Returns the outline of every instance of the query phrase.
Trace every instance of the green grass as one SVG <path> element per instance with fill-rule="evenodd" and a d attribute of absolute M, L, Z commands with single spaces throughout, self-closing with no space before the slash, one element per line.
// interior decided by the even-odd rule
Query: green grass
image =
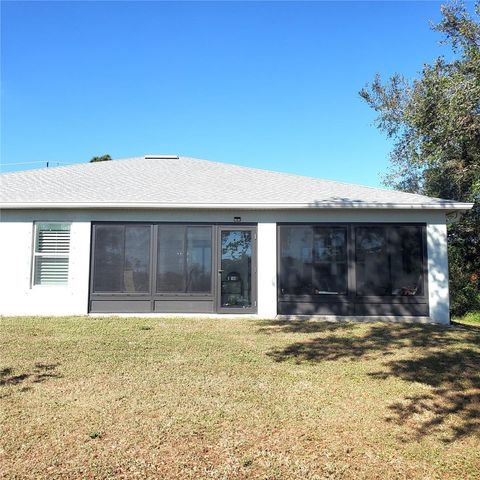
<path fill-rule="evenodd" d="M 480 312 L 471 312 L 461 317 L 457 317 L 453 319 L 455 323 L 458 323 L 466 325 L 476 326 L 480 327 Z"/>
<path fill-rule="evenodd" d="M 0 318 L 0 466 L 5 478 L 57 478 L 306 479 L 381 479 L 385 478 L 466 479 L 480 478 L 480 329 L 414 325 L 296 322 L 210 319 L 82 318 Z"/>

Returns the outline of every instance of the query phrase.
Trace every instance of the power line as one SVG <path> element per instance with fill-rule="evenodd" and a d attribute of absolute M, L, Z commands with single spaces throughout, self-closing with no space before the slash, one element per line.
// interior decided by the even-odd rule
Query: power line
<path fill-rule="evenodd" d="M 42 161 L 34 161 L 32 162 L 25 162 L 7 163 L 1 163 L 2 166 L 19 165 L 35 164 L 40 163 L 46 163 Z"/>
<path fill-rule="evenodd" d="M 5 163 L 1 162 L 0 165 L 1 166 L 23 165 L 34 164 L 55 164 L 60 165 L 58 164 L 67 165 L 71 165 L 77 163 L 83 163 L 81 162 L 71 162 L 51 161 L 34 161 L 30 162 L 25 162 Z"/>

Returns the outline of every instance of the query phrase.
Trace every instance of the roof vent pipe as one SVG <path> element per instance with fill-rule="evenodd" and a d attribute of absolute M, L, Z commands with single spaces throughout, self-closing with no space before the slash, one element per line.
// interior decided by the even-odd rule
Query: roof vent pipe
<path fill-rule="evenodd" d="M 179 159 L 179 156 L 177 155 L 145 155 L 144 158 L 147 159 Z"/>

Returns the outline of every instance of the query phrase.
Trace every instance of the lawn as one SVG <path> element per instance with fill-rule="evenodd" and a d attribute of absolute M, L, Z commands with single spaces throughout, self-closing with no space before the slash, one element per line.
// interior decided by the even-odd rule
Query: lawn
<path fill-rule="evenodd" d="M 463 316 L 454 318 L 454 322 L 456 323 L 460 323 L 465 325 L 469 325 L 476 326 L 480 327 L 480 312 L 470 312 Z"/>
<path fill-rule="evenodd" d="M 0 318 L 0 478 L 53 478 L 312 479 L 480 478 L 480 327 L 445 327 L 372 323 L 368 324 L 207 319 L 81 318 Z"/>

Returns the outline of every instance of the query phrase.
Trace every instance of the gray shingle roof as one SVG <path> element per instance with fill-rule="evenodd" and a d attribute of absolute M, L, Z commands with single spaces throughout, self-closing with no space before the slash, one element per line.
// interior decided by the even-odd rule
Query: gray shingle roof
<path fill-rule="evenodd" d="M 154 158 L 137 157 L 125 159 L 1 174 L 0 179 L 0 204 L 3 208 L 92 207 L 176 207 L 189 206 L 219 208 L 231 206 L 249 208 L 305 208 L 309 207 L 328 208 L 422 208 L 469 209 L 470 205 L 418 195 L 257 169 L 185 157 L 173 158 Z"/>

